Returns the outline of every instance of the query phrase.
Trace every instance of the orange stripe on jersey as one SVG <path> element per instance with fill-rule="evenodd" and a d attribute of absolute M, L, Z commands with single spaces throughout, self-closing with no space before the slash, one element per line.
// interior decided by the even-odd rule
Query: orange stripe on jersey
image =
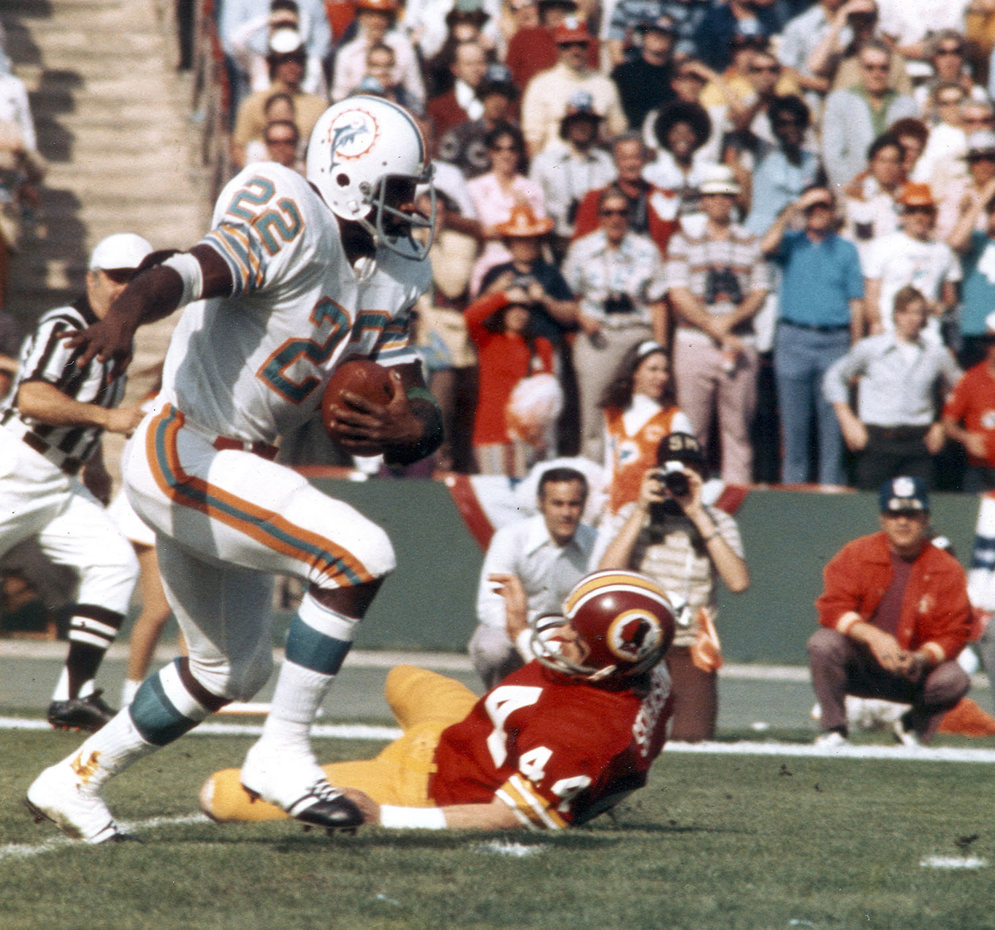
<path fill-rule="evenodd" d="M 153 420 L 146 437 L 146 450 L 156 483 L 168 499 L 179 505 L 197 510 L 240 532 L 273 550 L 307 564 L 339 585 L 354 585 L 373 580 L 372 576 L 362 563 L 347 550 L 333 543 L 325 537 L 308 531 L 275 513 L 197 477 L 188 475 L 181 466 L 176 448 L 176 439 L 184 421 L 183 414 L 167 404 Z"/>
<path fill-rule="evenodd" d="M 537 791 L 534 786 L 528 779 L 516 774 L 496 790 L 496 795 L 511 808 L 522 823 L 532 829 L 546 829 L 557 830 L 567 827 L 568 823 Z"/>
<path fill-rule="evenodd" d="M 649 578 L 634 572 L 624 571 L 604 570 L 586 576 L 571 592 L 564 605 L 564 610 L 568 614 L 582 601 L 592 594 L 612 586 L 621 586 L 637 589 L 653 596 L 669 609 L 670 605 L 659 585 Z"/>
<path fill-rule="evenodd" d="M 249 292 L 260 283 L 262 276 L 262 261 L 257 249 L 253 247 L 253 242 L 243 229 L 229 225 L 223 225 L 204 238 L 210 240 L 237 266 L 236 285 L 236 292 Z"/>

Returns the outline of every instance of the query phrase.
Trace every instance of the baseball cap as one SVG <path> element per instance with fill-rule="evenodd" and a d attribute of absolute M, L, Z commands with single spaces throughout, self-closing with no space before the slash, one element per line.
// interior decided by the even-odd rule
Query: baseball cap
<path fill-rule="evenodd" d="M 908 476 L 898 476 L 884 482 L 880 488 L 879 501 L 879 508 L 881 513 L 891 513 L 909 511 L 929 512 L 929 506 L 928 495 L 925 482 L 921 478 Z"/>
<path fill-rule="evenodd" d="M 558 45 L 577 42 L 590 43 L 591 37 L 585 22 L 573 16 L 568 16 L 555 27 L 553 34 L 554 43 Z"/>
<path fill-rule="evenodd" d="M 912 182 L 908 182 L 901 189 L 898 200 L 903 206 L 928 207 L 935 207 L 936 203 L 929 185 L 924 183 Z"/>
<path fill-rule="evenodd" d="M 737 21 L 730 42 L 731 46 L 766 46 L 767 38 L 760 24 L 756 19 L 751 18 Z"/>
<path fill-rule="evenodd" d="M 356 0 L 356 9 L 373 10 L 395 14 L 399 11 L 399 5 L 398 0 Z"/>
<path fill-rule="evenodd" d="M 487 65 L 484 77 L 478 89 L 478 98 L 482 99 L 491 94 L 501 94 L 512 100 L 518 96 L 518 89 L 515 83 L 510 70 L 504 65 L 500 63 L 491 63 Z"/>
<path fill-rule="evenodd" d="M 665 14 L 658 17 L 644 19 L 637 27 L 638 31 L 645 32 L 653 31 L 672 35 L 676 35 L 677 29 L 673 18 Z"/>
<path fill-rule="evenodd" d="M 696 437 L 690 434 L 681 432 L 674 432 L 663 437 L 658 445 L 656 456 L 658 464 L 668 461 L 678 461 L 684 464 L 694 465 L 704 472 L 706 465 L 705 458 L 700 444 Z"/>
<path fill-rule="evenodd" d="M 356 89 L 355 93 L 360 93 L 376 95 L 384 95 L 384 88 L 379 79 L 372 75 L 364 75 Z"/>
<path fill-rule="evenodd" d="M 717 165 L 705 166 L 702 172 L 703 179 L 699 186 L 699 191 L 701 195 L 720 194 L 738 196 L 742 191 L 731 168 L 725 165 Z"/>
<path fill-rule="evenodd" d="M 447 25 L 451 26 L 458 21 L 468 21 L 475 22 L 481 25 L 490 19 L 490 14 L 485 11 L 480 0 L 456 0 L 446 17 Z"/>
<path fill-rule="evenodd" d="M 568 125 L 575 120 L 586 120 L 596 123 L 600 122 L 604 117 L 595 110 L 593 97 L 589 91 L 582 89 L 578 89 L 570 97 L 566 111 L 561 120 L 560 127 L 561 138 L 565 138 L 565 131 Z"/>
<path fill-rule="evenodd" d="M 144 259 L 154 251 L 149 242 L 140 236 L 129 233 L 119 233 L 106 237 L 97 244 L 90 256 L 89 271 L 136 270 Z"/>

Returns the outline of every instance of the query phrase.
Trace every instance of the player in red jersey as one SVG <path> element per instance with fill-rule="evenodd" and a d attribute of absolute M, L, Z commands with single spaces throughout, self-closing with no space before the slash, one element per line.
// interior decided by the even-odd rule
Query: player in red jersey
<path fill-rule="evenodd" d="M 650 578 L 634 572 L 610 570 L 587 575 L 567 596 L 562 617 L 541 617 L 530 633 L 536 658 L 480 698 L 452 679 L 410 666 L 394 668 L 387 679 L 386 695 L 404 734 L 373 759 L 324 765 L 325 772 L 363 811 L 367 822 L 398 828 L 502 829 L 506 828 L 559 829 L 591 820 L 646 783 L 651 765 L 664 746 L 671 711 L 670 678 L 662 658 L 674 637 L 674 611 L 666 594 Z M 201 807 L 217 821 L 278 819 L 288 816 L 277 807 L 250 799 L 240 786 L 237 768 L 213 774 L 201 791 Z M 512 630 L 524 626 L 525 596 L 511 575 L 502 581 Z"/>

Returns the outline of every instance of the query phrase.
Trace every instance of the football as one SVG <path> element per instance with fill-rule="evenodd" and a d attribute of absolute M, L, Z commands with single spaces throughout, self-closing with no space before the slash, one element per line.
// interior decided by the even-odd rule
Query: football
<path fill-rule="evenodd" d="M 340 402 L 341 392 L 347 391 L 378 405 L 387 405 L 392 397 L 389 369 L 370 360 L 356 359 L 341 363 L 334 371 L 324 390 L 321 407 L 322 421 L 330 436 L 337 441 L 341 438 L 331 424 L 330 406 Z M 354 445 L 349 448 L 350 453 L 356 455 L 376 455 L 383 451 L 381 446 L 358 447 Z"/>

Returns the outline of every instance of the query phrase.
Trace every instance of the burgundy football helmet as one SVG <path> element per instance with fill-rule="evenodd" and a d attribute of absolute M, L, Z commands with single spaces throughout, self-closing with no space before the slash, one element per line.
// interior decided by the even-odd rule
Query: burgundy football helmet
<path fill-rule="evenodd" d="M 637 572 L 622 570 L 605 570 L 586 575 L 565 598 L 563 615 L 587 645 L 588 653 L 582 666 L 560 655 L 546 631 L 540 639 L 537 631 L 533 635 L 533 650 L 541 663 L 560 672 L 592 681 L 635 676 L 647 671 L 659 662 L 673 641 L 675 629 L 675 612 L 667 593 L 650 578 Z"/>

